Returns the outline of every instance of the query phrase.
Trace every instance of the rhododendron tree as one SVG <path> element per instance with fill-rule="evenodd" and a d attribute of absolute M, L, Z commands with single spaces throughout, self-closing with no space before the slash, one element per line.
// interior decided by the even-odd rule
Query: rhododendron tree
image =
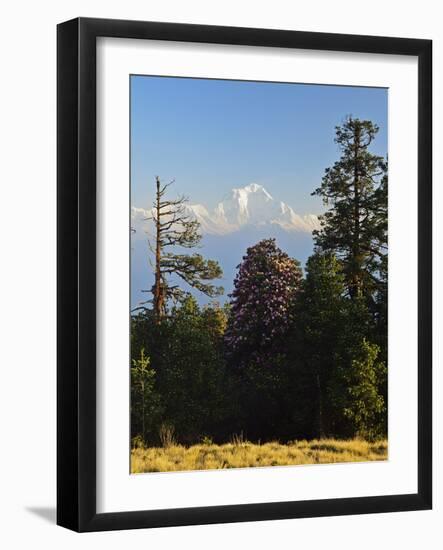
<path fill-rule="evenodd" d="M 275 358 L 283 352 L 286 337 L 293 321 L 294 303 L 301 283 L 302 273 L 299 262 L 291 258 L 276 245 L 274 238 L 263 240 L 248 249 L 240 265 L 234 283 L 234 289 L 231 295 L 231 308 L 225 338 L 227 353 L 231 363 L 240 365 L 250 363 L 265 367 L 270 365 Z"/>

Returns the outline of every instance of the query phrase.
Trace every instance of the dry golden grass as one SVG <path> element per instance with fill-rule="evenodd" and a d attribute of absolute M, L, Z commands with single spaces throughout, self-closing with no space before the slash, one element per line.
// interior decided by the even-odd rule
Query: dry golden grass
<path fill-rule="evenodd" d="M 361 439 L 345 440 L 324 439 L 308 441 L 304 440 L 286 444 L 275 442 L 263 444 L 254 444 L 247 442 L 221 444 L 202 444 L 189 447 L 178 445 L 172 445 L 165 448 L 134 448 L 131 452 L 131 473 L 137 473 L 236 468 L 314 464 L 374 461 L 387 460 L 388 445 L 386 440 L 371 443 Z"/>

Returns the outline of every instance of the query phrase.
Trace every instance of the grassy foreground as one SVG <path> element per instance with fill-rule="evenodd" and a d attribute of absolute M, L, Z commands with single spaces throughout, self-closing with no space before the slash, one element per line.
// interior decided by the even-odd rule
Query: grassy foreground
<path fill-rule="evenodd" d="M 286 444 L 272 442 L 264 444 L 240 443 L 229 443 L 220 445 L 212 444 L 201 444 L 188 447 L 177 445 L 172 445 L 165 448 L 134 448 L 131 452 L 131 473 L 138 473 L 176 471 L 274 466 L 350 462 L 379 461 L 387 459 L 388 444 L 386 440 L 372 443 L 360 439 L 348 440 L 323 439 L 308 441 L 304 440 Z"/>

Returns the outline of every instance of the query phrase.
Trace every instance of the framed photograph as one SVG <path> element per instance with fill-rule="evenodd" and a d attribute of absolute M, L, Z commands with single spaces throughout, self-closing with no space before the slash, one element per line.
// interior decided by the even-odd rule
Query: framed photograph
<path fill-rule="evenodd" d="M 57 523 L 76 532 L 430 509 L 432 505 L 431 251 L 432 127 L 432 42 L 425 40 L 258 29 L 80 18 L 58 25 L 58 494 Z"/>

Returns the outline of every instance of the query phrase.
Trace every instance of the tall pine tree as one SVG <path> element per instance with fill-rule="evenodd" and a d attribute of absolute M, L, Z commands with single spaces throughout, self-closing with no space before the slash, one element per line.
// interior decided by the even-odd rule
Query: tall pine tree
<path fill-rule="evenodd" d="M 374 433 L 375 427 L 384 432 L 386 428 L 385 406 L 387 402 L 386 381 L 387 345 L 387 311 L 388 283 L 387 277 L 388 247 L 388 166 L 387 159 L 374 154 L 370 150 L 379 130 L 378 126 L 371 121 L 348 117 L 341 126 L 336 127 L 336 141 L 342 154 L 332 167 L 326 169 L 321 185 L 313 194 L 321 196 L 328 209 L 321 219 L 321 228 L 313 233 L 317 251 L 333 252 L 340 261 L 347 293 L 351 300 L 348 306 L 348 320 L 345 326 L 346 330 L 341 334 L 342 348 L 340 363 L 342 371 L 341 378 L 343 385 L 336 395 L 348 394 L 351 386 L 355 389 L 348 396 L 349 404 L 341 403 L 347 411 L 349 420 L 353 415 L 354 425 L 360 423 L 360 432 Z M 359 416 L 355 411 L 359 406 L 366 407 L 367 416 Z M 362 393 L 362 387 L 371 387 L 370 391 Z"/>
<path fill-rule="evenodd" d="M 387 163 L 384 158 L 371 153 L 369 149 L 379 130 L 378 126 L 370 121 L 349 117 L 343 125 L 336 127 L 336 141 L 341 151 L 341 158 L 331 167 L 326 169 L 321 185 L 312 194 L 322 196 L 324 204 L 330 208 L 321 218 L 321 228 L 313 233 L 318 250 L 334 252 L 342 262 L 345 279 L 349 295 L 353 298 L 363 295 L 374 307 L 377 296 L 382 297 L 386 289 L 387 233 Z"/>

